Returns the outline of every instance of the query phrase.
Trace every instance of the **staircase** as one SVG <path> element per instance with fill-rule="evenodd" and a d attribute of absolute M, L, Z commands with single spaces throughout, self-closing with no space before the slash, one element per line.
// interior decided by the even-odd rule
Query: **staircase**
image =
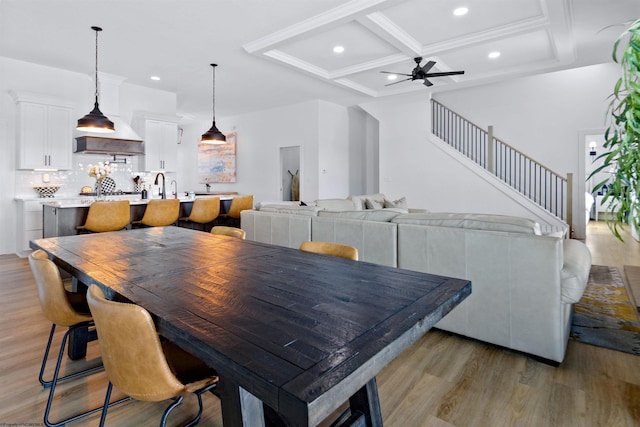
<path fill-rule="evenodd" d="M 572 223 L 572 173 L 562 176 L 494 136 L 492 125 L 486 131 L 432 98 L 431 103 L 431 111 L 432 135 L 472 162 L 486 173 L 496 178 L 503 184 L 503 192 L 515 192 L 548 214 L 549 220 L 547 225 L 541 224 L 546 232 L 571 229 L 567 226 Z"/>

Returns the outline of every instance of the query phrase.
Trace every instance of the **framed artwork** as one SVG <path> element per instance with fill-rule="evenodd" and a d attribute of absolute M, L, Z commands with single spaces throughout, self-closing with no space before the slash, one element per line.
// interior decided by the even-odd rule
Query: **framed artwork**
<path fill-rule="evenodd" d="M 226 139 L 226 144 L 210 144 L 198 143 L 198 174 L 199 182 L 204 183 L 236 183 L 236 132 L 225 133 Z"/>

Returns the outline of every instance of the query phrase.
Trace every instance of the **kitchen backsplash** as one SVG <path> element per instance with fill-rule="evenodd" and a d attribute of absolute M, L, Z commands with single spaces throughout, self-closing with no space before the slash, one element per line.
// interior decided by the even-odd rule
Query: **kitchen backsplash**
<path fill-rule="evenodd" d="M 78 196 L 83 186 L 95 187 L 95 178 L 88 176 L 89 165 L 95 165 L 99 162 L 113 161 L 113 157 L 108 155 L 82 154 L 73 154 L 73 170 L 49 172 L 20 170 L 16 171 L 16 187 L 15 196 L 19 198 L 30 197 L 38 197 L 38 193 L 32 187 L 47 185 L 57 185 L 61 187 L 54 196 L 57 198 Z M 116 190 L 127 192 L 135 191 L 133 179 L 138 175 L 143 181 L 144 185 L 150 188 L 153 184 L 156 174 L 154 173 L 138 171 L 138 157 L 119 157 L 119 159 L 126 158 L 126 163 L 114 163 L 115 169 L 109 176 L 115 181 Z M 166 173 L 166 185 L 167 193 L 170 193 L 170 183 L 173 178 L 172 173 Z M 49 182 L 45 182 L 48 178 Z"/>

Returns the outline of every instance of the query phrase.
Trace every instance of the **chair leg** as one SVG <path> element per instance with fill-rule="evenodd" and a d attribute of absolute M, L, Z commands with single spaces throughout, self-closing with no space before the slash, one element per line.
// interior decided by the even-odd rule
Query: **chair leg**
<path fill-rule="evenodd" d="M 56 326 L 54 323 L 52 326 L 49 337 L 39 375 L 39 381 L 44 388 L 51 387 L 53 380 L 48 381 L 43 378 L 46 365 Z M 76 372 L 57 379 L 55 380 L 58 382 L 95 372 L 103 369 L 102 363 L 101 365 Z"/>
<path fill-rule="evenodd" d="M 104 404 L 102 408 L 102 413 L 101 415 L 99 427 L 103 427 L 106 419 L 107 411 L 109 406 L 109 402 L 112 390 L 112 383 L 109 381 L 105 397 Z"/>
<path fill-rule="evenodd" d="M 199 410 L 196 416 L 183 427 L 190 427 L 194 426 L 199 423 L 203 411 L 202 394 L 208 391 L 212 391 L 216 387 L 217 383 L 213 383 L 195 392 L 197 397 L 199 406 Z"/>
<path fill-rule="evenodd" d="M 164 412 L 161 421 L 160 425 L 161 427 L 165 427 L 167 419 L 171 411 L 181 404 L 183 400 L 184 396 L 179 396 Z"/>
<path fill-rule="evenodd" d="M 68 423 L 103 410 L 103 406 L 81 413 L 57 422 L 52 422 L 49 420 L 49 416 L 53 400 L 56 384 L 63 379 L 58 379 L 58 377 L 64 352 L 69 335 L 77 327 L 71 326 L 65 333 L 62 340 L 53 376 L 50 387 L 50 391 L 45 409 L 44 420 L 45 425 L 49 427 L 58 427 L 63 426 Z M 111 406 L 129 400 L 131 398 L 126 397 L 108 405 Z M 71 377 L 67 376 L 64 379 Z M 77 376 L 77 374 L 73 374 L 72 375 Z"/>

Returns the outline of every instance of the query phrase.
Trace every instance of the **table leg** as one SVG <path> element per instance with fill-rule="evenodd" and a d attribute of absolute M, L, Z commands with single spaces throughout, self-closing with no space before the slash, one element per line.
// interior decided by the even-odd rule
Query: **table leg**
<path fill-rule="evenodd" d="M 224 427 L 265 427 L 263 407 L 262 401 L 254 396 L 232 381 L 226 380 L 221 377 L 217 387 L 220 396 L 223 422 Z"/>
<path fill-rule="evenodd" d="M 367 427 L 382 427 L 383 425 L 376 380 L 374 377 L 349 399 L 350 407 L 353 416 L 359 412 L 364 415 Z"/>

